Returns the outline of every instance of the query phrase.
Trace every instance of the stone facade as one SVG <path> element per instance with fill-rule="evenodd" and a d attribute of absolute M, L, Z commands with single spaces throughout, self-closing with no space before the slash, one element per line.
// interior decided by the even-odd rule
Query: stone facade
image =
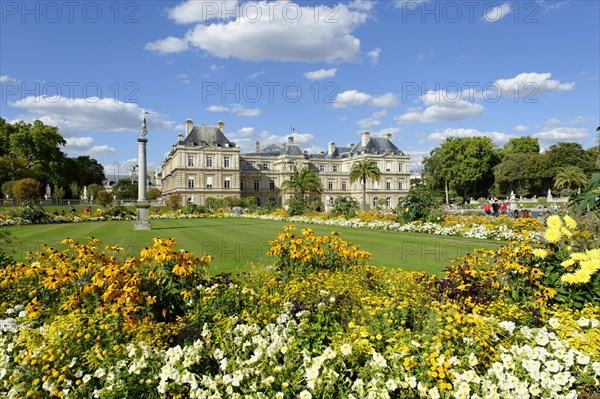
<path fill-rule="evenodd" d="M 402 196 L 406 195 L 410 185 L 409 158 L 392 143 L 390 135 L 383 137 L 371 137 L 368 132 L 362 133 L 360 144 L 338 147 L 334 142 L 328 143 L 328 150 L 319 154 L 310 154 L 300 148 L 290 135 L 287 143 L 280 145 L 270 145 L 262 148 L 257 141 L 255 152 L 241 154 L 239 148 L 224 136 L 224 123 L 219 122 L 216 127 L 204 125 L 194 126 L 192 120 L 187 120 L 185 136 L 181 134 L 162 165 L 160 180 L 163 195 L 180 194 L 184 203 L 205 204 L 207 197 L 222 199 L 228 197 L 256 197 L 260 206 L 271 199 L 281 205 L 286 200 L 280 196 L 281 184 L 291 172 L 306 167 L 318 173 L 322 181 L 324 190 L 321 196 L 312 193 L 310 200 L 320 199 L 325 205 L 340 196 L 352 196 L 360 203 L 362 199 L 362 182 L 350 183 L 349 173 L 353 163 L 366 157 L 376 161 L 381 172 L 380 182 L 367 182 L 367 203 L 373 208 L 381 198 L 384 202 L 383 207 L 395 207 Z"/>

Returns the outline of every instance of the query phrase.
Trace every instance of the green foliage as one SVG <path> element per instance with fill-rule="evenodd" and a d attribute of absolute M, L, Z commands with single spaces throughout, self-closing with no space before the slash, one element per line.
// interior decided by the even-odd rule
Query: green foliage
<path fill-rule="evenodd" d="M 19 218 L 30 221 L 32 223 L 38 223 L 42 221 L 47 216 L 43 208 L 36 204 L 27 204 L 11 209 L 10 213 Z"/>
<path fill-rule="evenodd" d="M 40 199 L 42 195 L 42 188 L 41 184 L 36 180 L 31 178 L 19 179 L 21 180 L 16 181 L 13 187 L 13 195 L 19 204 L 20 203 L 31 201 L 36 201 Z"/>
<path fill-rule="evenodd" d="M 69 184 L 70 198 L 76 199 L 79 199 L 81 194 L 81 188 L 77 182 L 72 182 Z"/>
<path fill-rule="evenodd" d="M 355 217 L 360 209 L 360 205 L 357 200 L 349 196 L 339 197 L 335 198 L 332 213 L 334 216 L 338 216 L 342 215 L 347 219 Z"/>
<path fill-rule="evenodd" d="M 292 216 L 296 216 L 304 214 L 308 208 L 308 203 L 306 199 L 302 197 L 293 197 L 286 200 L 287 210 L 288 214 Z"/>
<path fill-rule="evenodd" d="M 455 192 L 460 196 L 467 198 L 487 195 L 494 182 L 493 168 L 498 164 L 499 158 L 495 145 L 490 138 L 486 137 L 449 137 L 442 144 L 431 151 L 429 156 L 424 159 L 424 173 L 431 188 Z"/>
<path fill-rule="evenodd" d="M 4 183 L 3 183 L 0 189 L 1 189 L 2 193 L 4 196 L 5 197 L 9 197 L 9 198 L 13 197 L 13 188 L 16 182 L 14 181 L 8 181 Z"/>
<path fill-rule="evenodd" d="M 133 182 L 129 179 L 120 179 L 113 187 L 113 193 L 116 199 L 120 200 L 129 199 L 127 200 L 137 199 L 138 193 L 138 184 Z"/>
<path fill-rule="evenodd" d="M 524 137 L 511 138 L 504 146 L 501 151 L 503 156 L 505 156 L 508 154 L 523 154 L 527 153 L 538 154 L 540 153 L 540 149 L 539 142 L 538 138 L 533 138 L 530 136 L 522 136 Z"/>
<path fill-rule="evenodd" d="M 91 198 L 96 199 L 99 191 L 105 190 L 103 186 L 99 184 L 94 183 L 87 185 L 88 198 L 93 199 Z"/>
<path fill-rule="evenodd" d="M 439 202 L 433 194 L 427 188 L 411 188 L 405 197 L 402 198 L 398 206 L 397 219 L 402 222 L 410 222 L 420 220 L 427 220 L 434 215 L 434 212 L 439 208 Z"/>
<path fill-rule="evenodd" d="M 272 199 L 268 199 L 262 206 L 262 209 L 266 212 L 272 212 L 276 209 L 278 208 L 278 204 L 276 200 Z"/>
<path fill-rule="evenodd" d="M 586 183 L 588 179 L 586 175 L 582 169 L 577 166 L 571 165 L 566 165 L 560 168 L 559 168 L 554 178 L 554 184 L 557 189 L 565 188 L 568 190 L 570 190 L 572 186 L 577 187 L 581 187 Z"/>
<path fill-rule="evenodd" d="M 350 184 L 356 181 L 360 181 L 362 184 L 362 190 L 363 194 L 362 201 L 362 209 L 365 210 L 367 209 L 366 198 L 366 187 L 367 181 L 379 181 L 381 177 L 381 171 L 380 171 L 376 161 L 371 159 L 365 158 L 353 163 L 349 175 Z"/>
<path fill-rule="evenodd" d="M 156 187 L 152 187 L 147 190 L 147 199 L 150 200 L 154 200 L 158 199 L 161 195 L 161 191 L 157 188 Z"/>
<path fill-rule="evenodd" d="M 166 204 L 170 209 L 174 211 L 180 208 L 182 202 L 182 198 L 180 194 L 170 194 L 167 199 Z"/>
<path fill-rule="evenodd" d="M 288 179 L 283 182 L 281 186 L 281 195 L 291 193 L 295 196 L 304 197 L 311 193 L 322 193 L 323 190 L 322 183 L 317 173 L 311 170 L 307 167 L 295 171 L 290 175 Z"/>
<path fill-rule="evenodd" d="M 181 208 L 181 212 L 184 214 L 194 214 L 205 213 L 207 212 L 207 208 L 203 206 L 191 203 L 188 204 Z"/>
<path fill-rule="evenodd" d="M 96 193 L 96 196 L 95 200 L 98 205 L 105 207 L 113 203 L 114 199 L 113 194 L 105 190 L 101 190 Z"/>
<path fill-rule="evenodd" d="M 212 197 L 207 197 L 205 201 L 206 207 L 211 210 L 213 210 L 222 209 L 225 205 L 225 201 Z"/>
<path fill-rule="evenodd" d="M 6 248 L 14 242 L 14 238 L 12 234 L 8 230 L 4 229 L 0 229 L 0 269 L 5 267 L 14 263 L 14 260 L 10 254 L 10 251 Z"/>
<path fill-rule="evenodd" d="M 64 198 L 66 193 L 63 187 L 61 186 L 54 185 L 51 195 L 53 199 L 58 200 Z"/>
<path fill-rule="evenodd" d="M 126 217 L 134 214 L 125 207 L 121 205 L 115 205 L 108 207 L 105 212 L 105 214 L 114 217 Z"/>

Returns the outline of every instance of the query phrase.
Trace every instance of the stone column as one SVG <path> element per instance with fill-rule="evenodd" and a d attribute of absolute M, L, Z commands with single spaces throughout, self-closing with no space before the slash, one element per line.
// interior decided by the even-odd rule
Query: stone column
<path fill-rule="evenodd" d="M 136 204 L 137 212 L 137 218 L 134 226 L 134 230 L 151 230 L 151 225 L 149 219 L 149 212 L 150 204 L 147 200 L 146 194 L 147 182 L 146 148 L 146 144 L 148 139 L 142 136 L 137 139 L 138 143 L 138 161 L 139 165 L 138 172 L 138 199 Z"/>

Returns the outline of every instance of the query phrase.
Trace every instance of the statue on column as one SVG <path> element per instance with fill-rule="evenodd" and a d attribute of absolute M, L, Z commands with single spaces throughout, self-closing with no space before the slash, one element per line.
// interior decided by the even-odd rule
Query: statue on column
<path fill-rule="evenodd" d="M 141 137 L 145 137 L 147 133 L 147 126 L 146 115 L 150 114 L 146 111 L 144 111 L 144 113 L 142 125 L 142 130 Z"/>

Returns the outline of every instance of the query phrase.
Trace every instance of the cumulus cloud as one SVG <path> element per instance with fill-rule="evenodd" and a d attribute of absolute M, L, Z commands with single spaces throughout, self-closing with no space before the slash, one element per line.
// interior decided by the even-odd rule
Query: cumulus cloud
<path fill-rule="evenodd" d="M 0 75 L 0 83 L 17 83 L 17 80 L 7 75 Z"/>
<path fill-rule="evenodd" d="M 161 54 L 179 53 L 187 50 L 189 46 L 188 45 L 188 41 L 184 39 L 169 36 L 169 37 L 152 42 L 145 45 L 145 49 L 151 51 L 157 52 Z"/>
<path fill-rule="evenodd" d="M 326 9 L 324 5 L 317 7 L 318 13 L 313 5 L 303 7 L 291 1 L 269 2 L 222 2 L 187 0 L 169 11 L 169 15 L 175 22 L 184 24 L 197 23 L 181 38 L 169 37 L 147 44 L 146 49 L 161 53 L 180 52 L 190 48 L 197 48 L 215 57 L 224 58 L 233 57 L 250 61 L 274 60 L 279 61 L 354 61 L 360 52 L 360 40 L 352 35 L 355 29 L 366 22 L 369 17 L 369 13 L 366 7 L 355 7 L 366 2 L 355 2 L 355 6 L 340 3 Z M 207 12 L 207 7 L 216 7 L 215 11 Z"/>
<path fill-rule="evenodd" d="M 548 127 L 533 135 L 533 137 L 541 140 L 552 141 L 574 141 L 580 139 L 584 139 L 588 137 L 589 133 L 588 128 L 557 127 L 552 128 Z"/>
<path fill-rule="evenodd" d="M 114 148 L 107 145 L 92 145 L 95 140 L 91 137 L 65 137 L 66 144 L 64 150 L 69 156 L 86 155 L 95 156 L 108 154 L 116 152 Z"/>
<path fill-rule="evenodd" d="M 310 80 L 320 80 L 328 78 L 332 78 L 336 76 L 337 70 L 337 68 L 333 68 L 331 69 L 321 69 L 313 71 L 310 71 L 303 74 L 304 77 Z"/>
<path fill-rule="evenodd" d="M 518 125 L 514 127 L 514 130 L 521 132 L 523 132 L 527 130 L 528 130 L 528 126 L 524 125 L 520 124 L 522 125 Z"/>
<path fill-rule="evenodd" d="M 494 23 L 499 21 L 505 17 L 505 16 L 509 15 L 512 10 L 509 3 L 503 3 L 505 4 L 495 6 L 490 9 L 482 16 L 482 20 L 488 23 Z"/>
<path fill-rule="evenodd" d="M 150 112 L 147 121 L 148 130 L 173 130 L 174 122 L 165 120 L 157 112 L 140 108 L 138 104 L 132 103 L 126 103 L 107 98 L 69 98 L 58 96 L 49 97 L 43 96 L 31 96 L 9 104 L 13 107 L 28 112 L 21 119 L 28 121 L 38 119 L 47 124 L 59 127 L 62 132 L 80 132 L 95 131 L 118 132 L 129 132 L 140 131 L 142 116 L 144 111 Z"/>
<path fill-rule="evenodd" d="M 374 112 L 370 118 L 366 118 L 358 121 L 357 126 L 362 129 L 369 129 L 372 127 L 381 125 L 381 120 L 380 122 L 381 117 L 385 116 L 387 112 L 387 111 L 383 110 L 385 111 Z"/>
<path fill-rule="evenodd" d="M 376 65 L 382 52 L 382 49 L 378 48 L 375 48 L 374 50 L 367 52 L 367 56 L 369 57 L 371 64 L 372 64 Z"/>
<path fill-rule="evenodd" d="M 379 96 L 375 96 L 355 90 L 347 90 L 337 95 L 332 107 L 337 108 L 343 108 L 368 104 L 375 107 L 389 108 L 397 105 L 397 96 L 393 93 L 387 93 Z"/>
<path fill-rule="evenodd" d="M 488 137 L 498 144 L 503 144 L 507 142 L 511 138 L 517 137 L 516 136 L 507 134 L 500 132 L 482 132 L 476 129 L 464 128 L 447 128 L 442 131 L 437 131 L 431 134 L 427 137 L 429 141 L 441 142 L 450 137 L 472 137 L 481 136 Z"/>
<path fill-rule="evenodd" d="M 187 73 L 181 73 L 177 75 L 176 78 L 178 80 L 183 84 L 187 84 L 191 83 L 191 79 L 189 77 Z"/>
<path fill-rule="evenodd" d="M 573 90 L 575 86 L 575 82 L 563 83 L 557 80 L 551 79 L 552 75 L 551 73 L 522 73 L 512 78 L 495 80 L 497 87 L 501 89 L 503 93 L 511 93 L 512 99 L 516 94 L 521 98 L 529 98 L 540 95 L 545 92 L 563 92 Z"/>
<path fill-rule="evenodd" d="M 546 125 L 551 126 L 555 126 L 560 124 L 562 122 L 559 119 L 555 118 L 551 118 L 546 121 Z"/>
<path fill-rule="evenodd" d="M 395 118 L 398 122 L 411 123 L 431 123 L 435 122 L 463 120 L 469 117 L 481 115 L 485 108 L 481 105 L 463 100 L 460 94 L 449 93 L 443 91 L 429 91 L 421 97 L 421 100 L 426 107 L 425 109 L 411 109 L 406 113 Z"/>
<path fill-rule="evenodd" d="M 229 112 L 239 116 L 255 117 L 261 115 L 261 108 L 247 108 L 240 104 L 231 104 L 233 105 L 225 106 L 215 105 L 207 107 L 206 109 L 211 112 Z"/>

